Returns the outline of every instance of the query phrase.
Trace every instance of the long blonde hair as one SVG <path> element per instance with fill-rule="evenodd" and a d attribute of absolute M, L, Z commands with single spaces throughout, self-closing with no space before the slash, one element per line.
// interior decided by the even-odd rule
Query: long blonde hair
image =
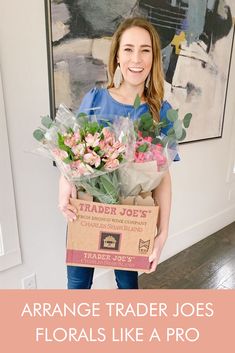
<path fill-rule="evenodd" d="M 110 50 L 109 61 L 109 70 L 110 80 L 108 88 L 114 87 L 113 79 L 115 71 L 117 67 L 117 56 L 120 44 L 120 40 L 122 35 L 124 31 L 132 27 L 139 27 L 144 29 L 148 31 L 150 35 L 152 46 L 153 59 L 152 66 L 150 73 L 150 81 L 147 89 L 146 86 L 144 92 L 146 100 L 149 106 L 150 111 L 154 119 L 158 121 L 160 120 L 159 116 L 164 94 L 164 77 L 162 65 L 161 48 L 160 39 L 158 34 L 153 25 L 143 18 L 139 17 L 135 17 L 133 18 L 129 18 L 122 22 L 119 26 L 115 32 L 113 36 Z"/>

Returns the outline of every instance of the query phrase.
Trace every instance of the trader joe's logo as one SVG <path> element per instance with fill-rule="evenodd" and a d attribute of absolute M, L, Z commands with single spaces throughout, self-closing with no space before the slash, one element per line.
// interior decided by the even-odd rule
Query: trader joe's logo
<path fill-rule="evenodd" d="M 121 235 L 120 233 L 102 232 L 100 234 L 100 249 L 103 250 L 112 250 L 118 251 L 120 243 Z"/>

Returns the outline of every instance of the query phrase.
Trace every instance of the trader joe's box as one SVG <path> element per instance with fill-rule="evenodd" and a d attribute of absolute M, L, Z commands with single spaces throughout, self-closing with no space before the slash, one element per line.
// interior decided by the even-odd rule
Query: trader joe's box
<path fill-rule="evenodd" d="M 75 199 L 71 199 L 71 203 L 78 209 L 78 216 L 77 220 L 68 224 L 67 247 L 66 263 L 70 265 L 92 267 L 106 267 L 118 269 L 139 270 L 147 272 L 150 268 L 149 257 L 153 248 L 154 238 L 156 234 L 156 228 L 159 206 L 148 206 L 153 200 L 148 196 L 145 200 L 139 196 L 136 198 L 127 198 L 122 202 L 127 204 L 115 205 L 105 204 Z M 134 202 L 139 205 L 127 205 Z"/>

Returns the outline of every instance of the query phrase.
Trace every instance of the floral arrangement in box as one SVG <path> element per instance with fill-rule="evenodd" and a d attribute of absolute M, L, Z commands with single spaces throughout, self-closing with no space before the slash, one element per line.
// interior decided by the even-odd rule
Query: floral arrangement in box
<path fill-rule="evenodd" d="M 60 105 L 54 120 L 47 116 L 41 117 L 42 126 L 34 131 L 33 136 L 40 142 L 41 150 L 45 151 L 53 159 L 63 175 L 79 189 L 82 189 L 94 197 L 95 201 L 111 204 L 119 203 L 120 197 L 135 196 L 144 192 L 150 192 L 158 186 L 171 163 L 178 155 L 178 142 L 183 140 L 186 136 L 186 130 L 189 126 L 192 117 L 190 113 L 186 114 L 183 120 L 179 119 L 177 110 L 169 109 L 166 117 L 159 122 L 155 121 L 151 114 L 147 112 L 133 122 L 129 117 L 109 116 L 103 117 L 96 115 L 88 115 L 81 113 L 76 117 L 65 105 Z M 138 108 L 141 99 L 137 95 L 133 107 Z M 168 126 L 167 135 L 162 134 L 161 129 Z"/>

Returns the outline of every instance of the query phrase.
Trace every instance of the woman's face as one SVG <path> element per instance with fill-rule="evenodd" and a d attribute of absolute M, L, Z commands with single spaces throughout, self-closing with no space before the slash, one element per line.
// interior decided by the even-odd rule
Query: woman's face
<path fill-rule="evenodd" d="M 120 44 L 118 52 L 117 60 L 120 65 L 121 70 L 123 75 L 124 81 L 131 85 L 136 86 L 144 83 L 151 69 L 153 60 L 152 45 L 150 35 L 148 31 L 140 27 L 131 27 L 123 32 L 120 40 Z"/>

